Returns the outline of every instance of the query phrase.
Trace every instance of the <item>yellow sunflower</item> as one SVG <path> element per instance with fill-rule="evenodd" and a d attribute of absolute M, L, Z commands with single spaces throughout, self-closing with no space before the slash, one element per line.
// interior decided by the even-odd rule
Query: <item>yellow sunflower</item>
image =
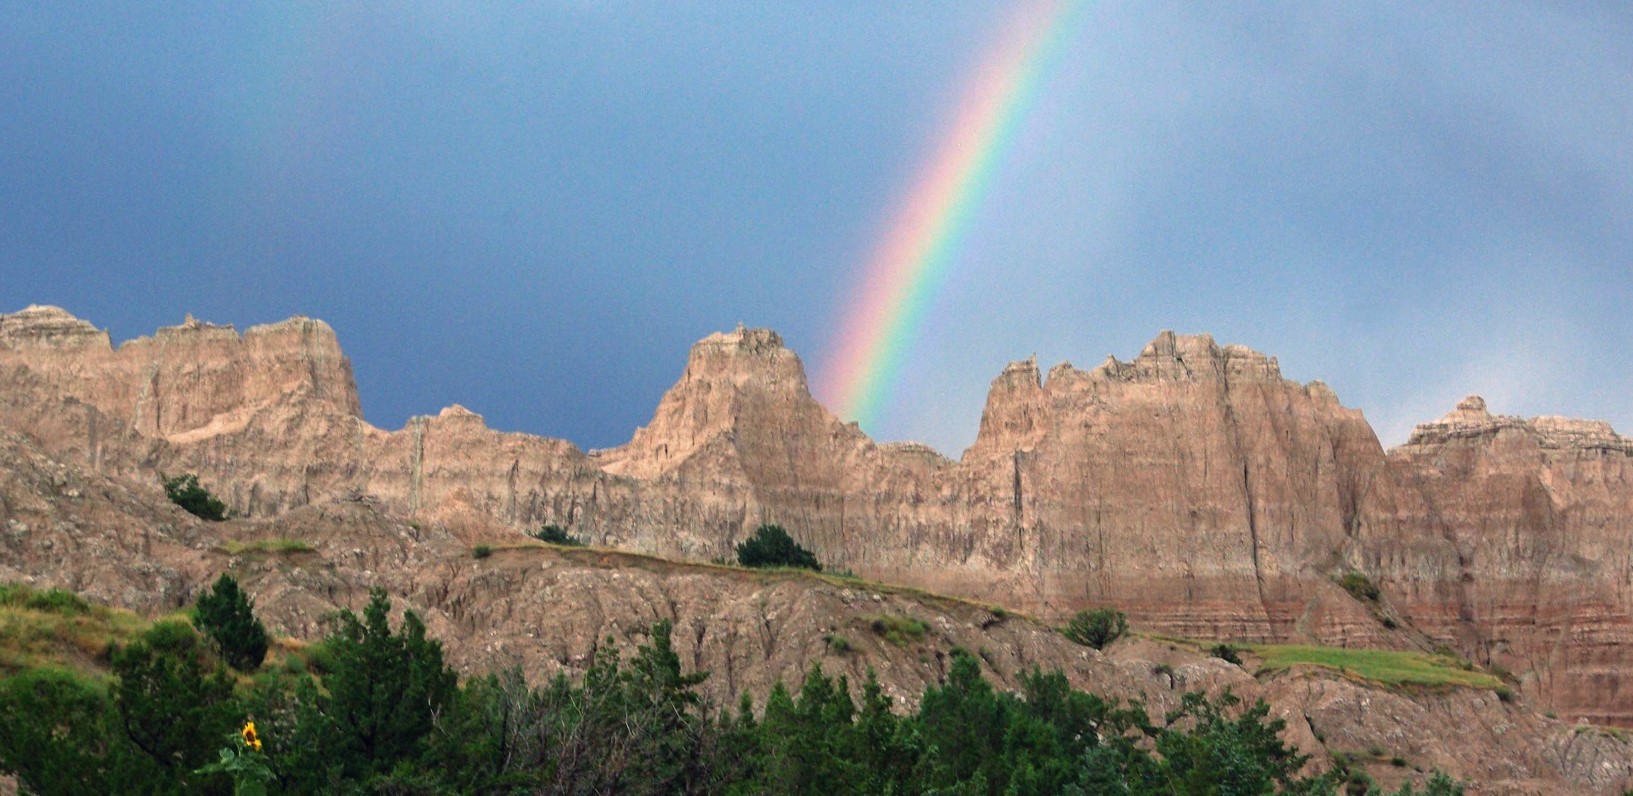
<path fill-rule="evenodd" d="M 249 721 L 244 726 L 241 731 L 242 738 L 246 746 L 255 751 L 260 751 L 262 748 L 262 743 L 258 737 L 253 721 Z"/>

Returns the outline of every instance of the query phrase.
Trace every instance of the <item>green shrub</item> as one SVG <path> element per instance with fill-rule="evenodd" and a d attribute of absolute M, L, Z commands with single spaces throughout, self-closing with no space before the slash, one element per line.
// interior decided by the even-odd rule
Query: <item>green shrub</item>
<path fill-rule="evenodd" d="M 90 611 L 90 604 L 73 592 L 55 588 L 39 591 L 22 584 L 0 584 L 0 605 L 8 605 L 25 609 L 68 616 L 84 615 Z"/>
<path fill-rule="evenodd" d="M 843 655 L 852 651 L 853 647 L 849 641 L 844 636 L 834 633 L 829 633 L 824 636 L 824 640 L 827 645 L 829 650 L 835 654 Z"/>
<path fill-rule="evenodd" d="M 538 540 L 547 543 L 568 546 L 584 546 L 583 540 L 568 534 L 562 526 L 548 524 L 543 526 L 531 535 Z"/>
<path fill-rule="evenodd" d="M 236 709 L 231 700 L 235 681 L 224 666 L 206 651 L 206 642 L 185 621 L 157 621 L 137 640 L 114 651 L 111 664 L 116 678 L 109 688 L 127 738 L 176 784 L 155 792 L 188 792 L 187 788 L 176 787 L 179 781 L 214 757 L 215 744 L 236 722 Z"/>
<path fill-rule="evenodd" d="M 777 567 L 782 566 L 808 569 L 820 572 L 822 567 L 812 553 L 796 543 L 781 526 L 768 524 L 759 526 L 754 536 L 737 546 L 738 561 L 740 565 L 753 568 Z"/>
<path fill-rule="evenodd" d="M 1106 607 L 1091 610 L 1081 611 L 1074 615 L 1062 632 L 1069 639 L 1079 644 L 1101 649 L 1124 635 L 1128 629 L 1126 614 Z"/>
<path fill-rule="evenodd" d="M 474 547 L 472 552 L 475 559 L 483 559 L 492 555 L 493 549 L 490 545 L 480 544 Z"/>
<path fill-rule="evenodd" d="M 196 625 L 213 641 L 223 660 L 239 671 L 252 672 L 264 661 L 268 648 L 268 635 L 264 626 L 253 614 L 253 606 L 232 576 L 224 573 L 218 579 L 210 591 L 200 596 L 196 605 Z"/>
<path fill-rule="evenodd" d="M 1355 571 L 1350 571 L 1341 576 L 1338 581 L 1338 585 L 1356 599 L 1366 602 L 1377 603 L 1381 597 L 1381 593 L 1377 585 L 1370 580 L 1365 574 Z"/>
<path fill-rule="evenodd" d="M 902 646 L 911 641 L 921 641 L 929 630 L 928 624 L 914 617 L 889 615 L 878 615 L 871 620 L 870 625 L 873 632 L 883 637 L 893 645 Z"/>
<path fill-rule="evenodd" d="M 163 485 L 170 500 L 190 513 L 206 521 L 221 521 L 227 519 L 227 510 L 224 504 L 199 485 L 197 476 L 193 474 L 184 474 L 166 480 Z"/>
<path fill-rule="evenodd" d="M 1240 666 L 1242 662 L 1237 650 L 1234 646 L 1228 643 L 1219 643 L 1208 650 L 1209 654 L 1226 662 Z"/>
<path fill-rule="evenodd" d="M 23 793 L 110 793 L 130 783 L 117 782 L 109 769 L 118 768 L 124 749 L 116 743 L 121 729 L 105 690 L 97 683 L 74 672 L 53 667 L 41 667 L 0 678 L 0 766 L 19 779 Z"/>

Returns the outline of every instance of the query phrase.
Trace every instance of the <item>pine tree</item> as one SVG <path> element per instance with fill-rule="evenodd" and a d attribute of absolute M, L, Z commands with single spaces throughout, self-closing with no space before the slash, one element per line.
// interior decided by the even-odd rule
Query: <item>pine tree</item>
<path fill-rule="evenodd" d="M 211 638 L 223 659 L 232 667 L 244 672 L 251 672 L 258 668 L 264 660 L 268 649 L 268 636 L 264 625 L 254 616 L 252 605 L 233 577 L 223 573 L 210 591 L 200 596 L 197 605 L 197 626 Z"/>
<path fill-rule="evenodd" d="M 333 660 L 323 682 L 327 692 L 318 698 L 318 709 L 328 727 L 312 729 L 328 735 L 331 759 L 348 778 L 387 772 L 399 762 L 414 760 L 423 751 L 422 742 L 432 729 L 434 718 L 452 703 L 457 687 L 457 675 L 444 664 L 441 643 L 427 637 L 425 625 L 413 611 L 404 611 L 400 631 L 394 634 L 388 620 L 390 603 L 383 590 L 374 588 L 361 620 L 349 610 L 340 614 L 338 630 L 324 642 Z"/>

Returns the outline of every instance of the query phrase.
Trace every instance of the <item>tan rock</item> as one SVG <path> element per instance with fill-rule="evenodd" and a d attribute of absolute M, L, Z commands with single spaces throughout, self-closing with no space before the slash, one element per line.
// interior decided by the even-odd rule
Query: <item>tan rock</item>
<path fill-rule="evenodd" d="M 1496 416 L 1475 396 L 1386 454 L 1360 412 L 1343 406 L 1325 384 L 1286 381 L 1275 358 L 1201 337 L 1162 333 L 1128 363 L 1113 357 L 1089 372 L 1062 363 L 1043 373 L 1034 359 L 1008 365 L 992 384 L 977 440 L 956 462 L 913 444 L 877 444 L 811 399 L 801 363 L 774 332 L 741 328 L 700 341 L 649 423 L 621 447 L 585 454 L 567 442 L 489 430 L 480 416 L 456 405 L 388 432 L 364 423 L 349 366 L 329 326 L 305 318 L 237 332 L 193 320 L 113 349 L 104 333 L 56 308 L 35 308 L 0 317 L 0 425 L 93 474 L 156 483 L 158 473 L 192 472 L 247 517 L 274 517 L 348 495 L 368 495 L 390 515 L 443 524 L 460 541 L 494 540 L 551 522 L 595 543 L 697 560 L 732 557 L 733 546 L 762 522 L 779 522 L 832 568 L 979 598 L 1058 620 L 1090 605 L 1117 605 L 1141 628 L 1186 636 L 1427 648 L 1442 644 L 1515 672 L 1526 695 L 1566 716 L 1633 725 L 1633 693 L 1623 694 L 1633 597 L 1622 573 L 1633 570 L 1633 444 L 1601 422 Z M 1358 603 L 1331 583 L 1352 568 L 1383 586 L 1381 605 Z"/>

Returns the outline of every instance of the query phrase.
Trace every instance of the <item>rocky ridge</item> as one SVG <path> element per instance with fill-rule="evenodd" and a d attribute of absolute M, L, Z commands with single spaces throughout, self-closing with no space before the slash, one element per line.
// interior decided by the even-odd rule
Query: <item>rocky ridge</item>
<path fill-rule="evenodd" d="M 1437 768 L 1476 783 L 1471 793 L 1618 793 L 1633 781 L 1633 745 L 1615 733 L 1554 720 L 1485 689 L 1389 690 L 1326 669 L 1308 668 L 1266 675 L 1199 653 L 1191 645 L 1136 638 L 1118 642 L 1103 653 L 1070 643 L 1043 622 L 981 604 L 880 584 L 786 572 L 753 572 L 592 548 L 562 548 L 508 538 L 500 528 L 483 532 L 395 515 L 369 496 L 351 495 L 301 507 L 276 517 L 203 523 L 166 502 L 155 484 L 96 474 L 53 458 L 25 435 L 0 434 L 1 580 L 70 588 L 95 599 L 162 614 L 187 604 L 222 571 L 235 572 L 275 634 L 319 639 L 336 608 L 361 609 L 371 587 L 387 588 L 398 610 L 414 609 L 445 644 L 452 663 L 469 674 L 516 667 L 537 683 L 560 671 L 579 675 L 605 643 L 627 651 L 643 641 L 652 622 L 669 619 L 685 669 L 709 672 L 703 692 L 718 705 L 750 692 L 761 705 L 773 682 L 796 682 L 813 663 L 858 684 L 872 668 L 897 705 L 911 709 L 924 688 L 944 675 L 954 647 L 977 651 L 987 675 L 1000 687 L 1015 687 L 1019 674 L 1034 667 L 1062 670 L 1074 686 L 1122 700 L 1139 700 L 1153 716 L 1173 708 L 1187 690 L 1267 699 L 1274 716 L 1288 721 L 1287 738 L 1323 768 L 1342 752 L 1389 789 Z M 889 641 L 871 628 L 879 617 L 916 618 L 926 627 L 922 638 Z M 472 557 L 472 539 L 496 543 L 489 557 Z"/>
<path fill-rule="evenodd" d="M 1184 636 L 1427 649 L 1442 645 L 1512 672 L 1525 696 L 1572 719 L 1633 725 L 1633 694 L 1622 693 L 1633 636 L 1629 531 L 1633 529 L 1632 443 L 1601 422 L 1493 417 L 1476 398 L 1386 452 L 1359 411 L 1344 407 L 1326 385 L 1285 380 L 1275 359 L 1203 336 L 1162 334 L 1128 363 L 1112 358 L 1088 372 L 1063 363 L 1043 373 L 1035 361 L 1012 363 L 993 382 L 976 441 L 957 462 L 915 446 L 877 444 L 811 399 L 800 360 L 769 330 L 739 329 L 700 341 L 650 423 L 619 448 L 586 453 L 563 441 L 495 431 L 459 406 L 388 432 L 363 422 L 350 368 L 328 326 L 305 318 L 238 332 L 192 321 L 113 349 L 104 333 L 58 309 L 32 308 L 0 319 L 0 423 L 37 442 L 42 450 L 100 475 L 152 481 L 158 472 L 192 472 L 249 517 L 283 517 L 346 495 L 366 495 L 387 515 L 440 523 L 460 540 L 516 538 L 519 530 L 555 522 L 598 544 L 694 560 L 721 558 L 760 522 L 781 522 L 830 565 L 876 579 L 982 598 L 1052 619 L 1095 604 L 1117 605 L 1142 629 Z M 1383 588 L 1379 603 L 1356 600 L 1333 583 L 1346 571 L 1363 572 Z"/>

